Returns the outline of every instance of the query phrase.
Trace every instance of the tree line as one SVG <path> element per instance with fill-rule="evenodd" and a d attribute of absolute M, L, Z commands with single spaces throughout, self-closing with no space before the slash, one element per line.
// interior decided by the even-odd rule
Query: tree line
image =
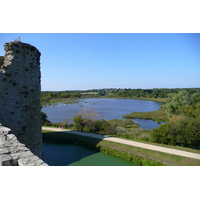
<path fill-rule="evenodd" d="M 177 93 L 184 89 L 178 88 L 173 89 L 161 88 L 157 88 L 153 89 L 125 89 L 116 91 L 110 96 L 114 97 L 118 97 L 139 98 L 167 98 L 170 93 Z M 200 88 L 187 88 L 183 90 L 185 90 L 190 94 L 196 93 L 196 92 L 200 91 Z"/>
<path fill-rule="evenodd" d="M 176 94 L 183 89 L 179 88 L 170 89 L 166 88 L 143 89 L 125 89 L 109 88 L 107 89 L 97 89 L 87 90 L 61 91 L 42 91 L 41 94 L 41 102 L 49 102 L 54 99 L 80 98 L 95 97 L 102 97 L 121 98 L 167 98 L 170 93 L 176 93 Z M 200 92 L 200 88 L 186 88 L 183 90 L 185 90 L 191 95 L 195 93 Z"/>
<path fill-rule="evenodd" d="M 58 99 L 68 99 L 81 98 L 81 96 L 80 92 L 63 91 L 55 92 L 42 91 L 41 94 L 41 103 L 47 103 L 51 101 L 51 100 Z"/>

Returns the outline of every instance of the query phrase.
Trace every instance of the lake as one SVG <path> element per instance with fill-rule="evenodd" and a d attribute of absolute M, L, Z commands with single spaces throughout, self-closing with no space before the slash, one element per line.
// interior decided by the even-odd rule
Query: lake
<path fill-rule="evenodd" d="M 94 98 L 92 99 L 85 99 L 75 100 L 74 103 L 69 104 L 65 103 L 60 103 L 55 105 L 44 107 L 42 108 L 42 112 L 46 113 L 48 117 L 48 121 L 49 120 L 54 123 L 60 122 L 64 119 L 70 119 L 71 123 L 74 116 L 75 115 L 84 108 L 89 107 L 95 110 L 98 110 L 101 115 L 101 118 L 106 120 L 115 119 L 123 119 L 123 115 L 128 114 L 132 112 L 144 112 L 155 111 L 159 109 L 161 102 L 151 101 L 142 100 L 126 99 L 102 98 Z M 160 124 L 151 120 L 135 119 L 136 122 L 138 122 L 141 128 L 148 129 L 157 128 Z"/>
<path fill-rule="evenodd" d="M 64 119 L 68 119 L 72 120 L 75 115 L 84 108 L 89 107 L 95 110 L 98 110 L 102 118 L 106 120 L 115 119 L 122 119 L 124 114 L 128 114 L 132 112 L 142 112 L 155 111 L 160 108 L 160 102 L 149 101 L 129 99 L 97 98 L 99 99 L 86 99 L 76 100 L 72 103 L 67 102 L 45 107 L 42 108 L 42 112 L 46 113 L 50 121 L 55 123 L 60 122 Z M 109 155 L 89 149 L 77 145 L 67 144 L 57 144 L 43 142 L 43 160 L 51 166 L 134 166 L 135 164 L 131 162 Z M 151 120 L 135 119 L 139 124 L 141 128 L 151 129 L 159 126 L 158 123 Z"/>

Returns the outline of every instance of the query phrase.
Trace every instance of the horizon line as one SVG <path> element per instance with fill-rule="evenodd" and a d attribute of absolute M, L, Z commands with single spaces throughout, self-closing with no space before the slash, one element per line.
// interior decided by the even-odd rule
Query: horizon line
<path fill-rule="evenodd" d="M 92 89 L 76 89 L 60 90 L 41 90 L 41 92 L 53 92 L 68 91 L 83 91 L 94 90 L 98 90 L 113 89 L 117 90 L 120 89 L 122 90 L 127 89 L 131 89 L 135 90 L 133 89 L 140 90 L 146 90 L 161 89 L 200 89 L 200 87 L 187 87 L 181 88 L 183 87 L 166 88 L 114 88 L 110 87 L 112 88 L 100 88 L 100 89 L 98 88 L 94 89 L 96 88 Z"/>

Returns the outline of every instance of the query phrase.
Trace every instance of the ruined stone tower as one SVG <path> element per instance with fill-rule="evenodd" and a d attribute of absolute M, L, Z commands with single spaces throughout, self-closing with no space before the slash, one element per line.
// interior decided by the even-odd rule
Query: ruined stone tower
<path fill-rule="evenodd" d="M 5 55 L 0 57 L 0 123 L 10 128 L 12 133 L 16 135 L 17 139 L 22 143 L 26 145 L 34 154 L 41 158 L 42 152 L 42 145 L 41 122 L 40 89 L 41 91 L 40 80 L 41 75 L 40 70 L 40 52 L 32 45 L 20 42 L 8 42 L 10 43 L 5 43 L 4 47 Z"/>

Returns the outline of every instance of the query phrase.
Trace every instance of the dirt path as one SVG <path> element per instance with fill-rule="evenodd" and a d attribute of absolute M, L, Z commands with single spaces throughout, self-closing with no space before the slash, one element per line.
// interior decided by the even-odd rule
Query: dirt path
<path fill-rule="evenodd" d="M 170 148 L 162 147 L 154 145 L 142 143 L 124 139 L 113 137 L 106 136 L 97 134 L 90 133 L 77 131 L 70 130 L 64 129 L 64 130 L 57 128 L 46 127 L 42 127 L 42 130 L 49 130 L 59 132 L 63 131 L 64 132 L 69 132 L 73 134 L 90 137 L 114 142 L 128 145 L 143 148 L 158 151 L 171 154 L 197 159 L 199 159 L 200 161 L 200 154 L 196 153 L 192 153 L 180 150 L 178 150 Z"/>

